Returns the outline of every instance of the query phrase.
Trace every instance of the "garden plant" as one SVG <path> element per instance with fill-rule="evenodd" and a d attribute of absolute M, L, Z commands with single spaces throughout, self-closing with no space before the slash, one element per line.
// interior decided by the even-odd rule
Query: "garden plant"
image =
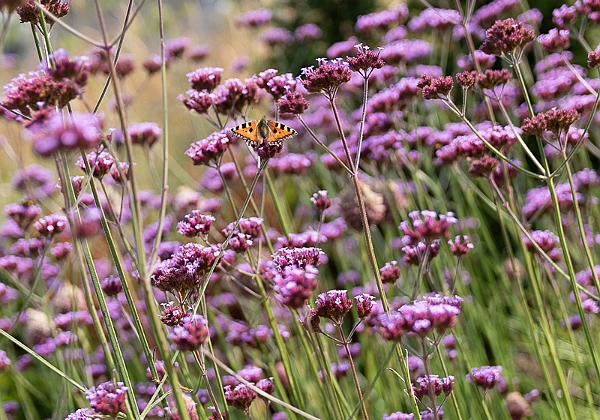
<path fill-rule="evenodd" d="M 334 1 L 247 2 L 137 1 L 0 0 L 0 81 L 4 84 L 0 103 L 0 419 L 388 419 L 600 419 L 600 279 L 600 177 L 595 169 L 600 161 L 599 75 L 600 1 L 578 0 L 573 4 L 545 3 L 541 11 L 521 0 L 465 1 L 356 2 L 356 8 Z M 324 7 L 339 3 L 340 15 L 326 14 Z"/>

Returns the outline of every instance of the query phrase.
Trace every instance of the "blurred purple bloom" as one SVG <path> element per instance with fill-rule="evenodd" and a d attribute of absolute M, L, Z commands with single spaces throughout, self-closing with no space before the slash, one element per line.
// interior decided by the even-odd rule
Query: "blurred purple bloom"
<path fill-rule="evenodd" d="M 252 28 L 257 28 L 266 24 L 270 23 L 272 16 L 271 10 L 265 9 L 257 9 L 245 13 L 237 17 L 236 20 L 237 23 L 242 26 L 246 26 Z"/>

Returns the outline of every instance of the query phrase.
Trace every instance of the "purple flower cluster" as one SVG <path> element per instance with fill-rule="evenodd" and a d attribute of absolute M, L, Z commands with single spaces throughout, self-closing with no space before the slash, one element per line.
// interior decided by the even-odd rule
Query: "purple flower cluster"
<path fill-rule="evenodd" d="M 42 236 L 51 237 L 60 233 L 64 231 L 68 224 L 67 218 L 63 215 L 57 214 L 51 214 L 40 219 L 33 224 L 33 228 Z"/>
<path fill-rule="evenodd" d="M 418 15 L 412 18 L 407 25 L 410 30 L 417 33 L 422 33 L 431 30 L 435 30 L 444 31 L 451 28 L 461 22 L 461 17 L 458 11 L 450 9 L 427 8 Z"/>
<path fill-rule="evenodd" d="M 410 221 L 402 221 L 399 227 L 404 233 L 402 240 L 405 245 L 416 245 L 418 242 L 450 237 L 449 228 L 458 221 L 452 212 L 445 214 L 439 214 L 430 210 L 425 210 L 421 211 L 414 211 L 409 213 Z"/>
<path fill-rule="evenodd" d="M 205 246 L 194 243 L 189 243 L 184 245 L 168 259 L 160 262 L 151 276 L 151 281 L 154 286 L 163 291 L 173 293 L 177 295 L 184 295 L 192 290 L 199 285 L 202 278 L 208 271 L 216 259 L 219 253 L 219 247 L 215 245 Z"/>
<path fill-rule="evenodd" d="M 110 173 L 111 169 L 116 162 L 113 156 L 108 152 L 104 151 L 99 153 L 94 151 L 86 155 L 86 160 L 90 167 L 92 172 L 91 172 L 94 177 L 101 179 L 107 174 Z M 82 156 L 76 161 L 76 166 L 77 166 L 84 171 L 86 171 L 86 166 L 84 162 Z"/>
<path fill-rule="evenodd" d="M 316 315 L 323 318 L 328 318 L 338 325 L 342 323 L 344 316 L 352 309 L 352 300 L 346 296 L 347 292 L 346 290 L 331 290 L 327 292 L 319 294 L 319 295 L 316 301 Z"/>
<path fill-rule="evenodd" d="M 227 404 L 243 411 L 248 414 L 250 406 L 257 396 L 256 392 L 251 389 L 245 384 L 238 384 L 233 390 L 231 386 L 225 386 L 224 389 L 225 397 Z"/>
<path fill-rule="evenodd" d="M 460 159 L 469 158 L 480 158 L 488 151 L 484 142 L 476 135 L 472 133 L 468 133 L 464 134 L 460 133 L 448 144 L 444 145 L 436 151 L 434 162 L 438 165 L 450 164 Z M 492 127 L 488 124 L 484 123 L 476 127 L 480 136 L 497 149 L 508 150 L 517 142 L 517 136 L 511 127 L 494 126 Z M 521 133 L 517 128 L 516 133 Z"/>
<path fill-rule="evenodd" d="M 122 382 L 117 382 L 116 387 L 111 381 L 100 384 L 96 387 L 89 388 L 85 393 L 86 397 L 90 403 L 91 408 L 97 413 L 116 418 L 119 413 L 125 413 L 126 409 L 125 399 L 128 388 L 124 386 Z"/>
<path fill-rule="evenodd" d="M 317 40 L 321 38 L 323 33 L 321 29 L 317 25 L 313 23 L 308 23 L 299 26 L 295 29 L 294 34 L 295 40 L 300 43 L 308 41 L 312 41 Z"/>
<path fill-rule="evenodd" d="M 327 196 L 327 194 L 328 194 L 326 190 L 321 190 L 315 193 L 314 193 L 310 200 L 313 204 L 317 210 L 321 212 L 331 207 L 331 202 Z"/>
<path fill-rule="evenodd" d="M 380 57 L 381 49 L 377 49 L 376 53 L 368 47 L 361 44 L 356 44 L 357 52 L 357 57 L 347 57 L 348 66 L 353 71 L 355 71 L 362 75 L 364 78 L 368 78 L 375 69 L 380 69 L 384 66 L 384 62 Z"/>
<path fill-rule="evenodd" d="M 12 219 L 20 228 L 24 230 L 28 228 L 34 220 L 38 218 L 42 211 L 40 206 L 32 203 L 14 203 L 8 204 L 4 207 L 4 214 L 8 217 Z"/>
<path fill-rule="evenodd" d="M 313 93 L 321 93 L 330 100 L 334 98 L 340 85 L 349 81 L 351 76 L 351 72 L 348 64 L 341 59 L 337 59 L 330 61 L 324 58 L 318 59 L 319 66 L 315 69 L 313 66 L 302 69 L 302 77 L 301 82 L 308 92 Z"/>
<path fill-rule="evenodd" d="M 272 15 L 271 10 L 265 9 L 257 9 L 245 13 L 237 17 L 236 21 L 239 25 L 248 27 L 252 28 L 256 28 L 267 25 L 271 21 Z"/>
<path fill-rule="evenodd" d="M 409 12 L 407 4 L 401 4 L 380 12 L 372 13 L 367 15 L 359 16 L 355 26 L 355 30 L 360 33 L 369 33 L 375 30 L 386 30 L 393 26 L 404 24 Z"/>
<path fill-rule="evenodd" d="M 259 238 L 262 232 L 262 225 L 264 220 L 262 218 L 255 217 L 241 218 L 238 227 L 234 230 L 235 223 L 233 222 L 228 225 L 222 232 L 227 236 L 233 233 L 229 242 L 229 246 L 235 253 L 242 253 L 252 246 L 254 241 Z"/>
<path fill-rule="evenodd" d="M 209 335 L 209 331 L 206 319 L 198 314 L 185 316 L 181 320 L 179 325 L 172 327 L 169 333 L 169 338 L 174 344 L 176 349 L 180 351 L 194 351 L 199 349 L 201 345 L 205 343 Z"/>
<path fill-rule="evenodd" d="M 278 45 L 289 45 L 293 43 L 294 37 L 292 33 L 288 30 L 284 28 L 273 27 L 267 29 L 262 33 L 261 40 L 270 47 L 274 47 Z"/>
<path fill-rule="evenodd" d="M 100 131 L 103 124 L 103 117 L 89 113 L 74 113 L 68 116 L 64 116 L 58 112 L 55 113 L 44 122 L 30 126 L 33 136 L 35 151 L 46 158 L 61 149 L 68 150 L 93 148 L 99 145 L 101 141 L 101 135 Z"/>
<path fill-rule="evenodd" d="M 478 386 L 482 388 L 486 392 L 492 389 L 503 382 L 505 380 L 502 374 L 503 366 L 484 366 L 476 368 L 472 368 L 470 373 L 466 375 L 467 382 L 474 382 Z"/>
<path fill-rule="evenodd" d="M 195 165 L 208 165 L 212 162 L 216 162 L 227 149 L 230 142 L 230 139 L 228 135 L 228 130 L 214 132 L 204 139 L 199 140 L 191 144 L 189 148 L 186 150 L 185 154 L 190 157 Z"/>
<path fill-rule="evenodd" d="M 376 322 L 376 330 L 381 334 L 384 339 L 392 341 L 400 341 L 404 335 L 416 335 L 423 338 L 428 334 L 434 332 L 442 334 L 448 329 L 453 327 L 457 317 L 460 313 L 462 298 L 457 296 L 451 297 L 446 297 L 439 295 L 435 295 L 416 300 L 411 304 L 404 305 L 396 311 L 392 312 L 388 315 L 384 314 L 379 317 Z"/>
<path fill-rule="evenodd" d="M 418 378 L 413 385 L 413 391 L 417 399 L 422 400 L 426 397 L 430 397 L 430 391 L 437 397 L 443 393 L 446 397 L 451 393 L 454 387 L 454 377 L 452 376 L 441 378 L 437 375 L 427 375 Z"/>
<path fill-rule="evenodd" d="M 198 210 L 193 210 L 192 213 L 184 215 L 184 220 L 179 221 L 177 225 L 177 229 L 179 233 L 187 237 L 206 236 L 209 232 L 213 222 L 216 220 L 212 215 L 204 215 Z"/>
<path fill-rule="evenodd" d="M 20 18 L 20 23 L 30 23 L 34 25 L 40 25 L 40 12 L 33 1 L 24 1 L 22 6 L 18 6 L 16 10 Z M 58 18 L 66 16 L 70 12 L 69 0 L 42 0 L 40 2 L 44 8 Z M 51 26 L 54 22 L 50 19 L 46 19 L 46 22 Z"/>
<path fill-rule="evenodd" d="M 521 23 L 511 18 L 505 20 L 496 22 L 491 28 L 486 31 L 486 37 L 485 41 L 481 47 L 482 51 L 487 54 L 492 54 L 500 56 L 515 53 L 517 48 L 522 49 L 528 43 L 535 39 L 535 33 L 522 22 Z"/>
<path fill-rule="evenodd" d="M 579 113 L 574 109 L 563 109 L 559 110 L 555 109 L 551 109 L 551 110 L 538 114 L 533 117 L 525 119 L 521 128 L 526 133 L 538 136 L 542 136 L 546 130 L 550 131 L 559 137 L 561 132 L 567 132 L 570 126 L 579 119 Z"/>
<path fill-rule="evenodd" d="M 203 91 L 211 92 L 221 83 L 222 77 L 223 68 L 215 67 L 206 67 L 202 68 L 199 68 L 194 71 L 186 74 L 190 83 L 192 88 L 198 92 Z"/>
<path fill-rule="evenodd" d="M 531 231 L 531 237 L 541 250 L 545 253 L 554 261 L 559 261 L 562 257 L 562 252 L 557 246 L 559 243 L 559 238 L 552 232 L 548 230 L 540 231 L 541 230 Z M 523 241 L 528 251 L 533 252 L 537 252 L 537 249 L 526 235 L 523 236 Z"/>
<path fill-rule="evenodd" d="M 400 268 L 397 264 L 397 261 L 392 261 L 387 263 L 380 269 L 381 275 L 381 281 L 384 283 L 395 283 L 400 277 L 401 273 Z"/>
<path fill-rule="evenodd" d="M 430 43 L 424 40 L 418 39 L 403 39 L 401 40 L 395 41 L 385 46 L 380 55 L 381 59 L 389 65 L 397 65 L 402 63 L 407 64 L 411 64 L 423 59 L 431 56 L 432 52 L 432 47 Z"/>
<path fill-rule="evenodd" d="M 156 122 L 144 122 L 140 123 L 131 125 L 128 129 L 131 140 L 133 144 L 138 144 L 149 148 L 153 146 L 158 140 L 162 134 L 162 131 Z"/>
<path fill-rule="evenodd" d="M 296 266 L 300 268 L 303 268 L 307 266 L 319 266 L 323 261 L 325 255 L 321 249 L 313 247 L 297 248 L 287 248 L 287 247 L 279 250 L 272 256 L 273 262 L 276 268 L 280 271 L 289 266 Z"/>
<path fill-rule="evenodd" d="M 4 98 L 0 100 L 0 104 L 3 108 L 17 112 L 27 117 L 34 116 L 34 120 L 46 119 L 48 113 L 53 113 L 51 108 L 56 107 L 62 108 L 78 96 L 82 87 L 67 79 L 56 80 L 46 71 L 42 70 L 37 72 L 30 72 L 27 76 L 22 74 L 15 78 L 9 83 L 4 86 Z"/>
<path fill-rule="evenodd" d="M 435 99 L 446 98 L 448 97 L 453 86 L 453 81 L 451 76 L 441 77 L 434 78 L 434 77 L 424 74 L 421 78 L 417 85 L 421 89 L 423 97 L 426 99 Z"/>

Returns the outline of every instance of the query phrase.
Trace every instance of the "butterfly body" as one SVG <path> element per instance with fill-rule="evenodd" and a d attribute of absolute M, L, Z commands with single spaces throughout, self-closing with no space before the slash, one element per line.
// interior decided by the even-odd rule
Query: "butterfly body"
<path fill-rule="evenodd" d="M 249 146 L 256 146 L 262 143 L 275 144 L 279 145 L 285 140 L 293 137 L 298 134 L 295 130 L 279 122 L 270 120 L 269 121 L 264 115 L 260 120 L 256 121 L 248 122 L 243 123 L 231 129 L 231 133 L 240 138 L 244 139 Z"/>

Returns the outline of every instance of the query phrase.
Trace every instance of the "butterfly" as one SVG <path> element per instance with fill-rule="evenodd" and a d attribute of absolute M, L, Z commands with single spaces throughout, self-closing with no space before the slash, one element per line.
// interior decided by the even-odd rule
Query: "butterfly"
<path fill-rule="evenodd" d="M 248 122 L 243 123 L 235 127 L 230 130 L 232 134 L 240 138 L 244 139 L 249 146 L 257 146 L 262 143 L 266 143 L 276 145 L 280 145 L 284 141 L 297 135 L 297 131 L 279 122 L 270 120 L 268 120 L 264 115 L 260 120 L 256 121 Z"/>

